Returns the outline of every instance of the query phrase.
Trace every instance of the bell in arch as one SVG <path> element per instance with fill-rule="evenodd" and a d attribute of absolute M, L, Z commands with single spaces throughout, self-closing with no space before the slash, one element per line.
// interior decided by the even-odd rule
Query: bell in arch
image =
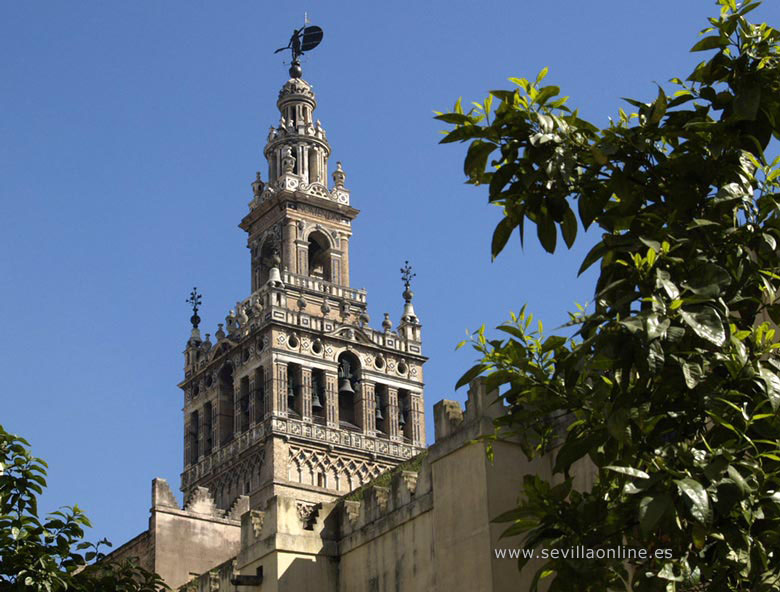
<path fill-rule="evenodd" d="M 288 400 L 288 407 L 292 409 L 294 407 L 295 393 L 295 389 L 291 380 L 288 384 L 287 398 Z"/>
<path fill-rule="evenodd" d="M 312 401 L 312 409 L 315 411 L 321 411 L 323 407 L 319 393 L 316 391 L 313 392 Z"/>
<path fill-rule="evenodd" d="M 406 413 L 402 410 L 399 410 L 399 417 L 398 421 L 400 428 L 401 426 L 402 430 L 406 423 L 406 416 L 405 418 Z"/>
<path fill-rule="evenodd" d="M 378 393 L 376 396 L 376 410 L 375 417 L 377 421 L 380 421 L 384 419 L 381 409 L 381 403 L 382 405 L 381 397 Z"/>
<path fill-rule="evenodd" d="M 349 363 L 349 362 L 343 359 L 340 369 L 339 395 L 354 395 L 355 392 L 352 386 L 351 379 L 352 378 Z"/>

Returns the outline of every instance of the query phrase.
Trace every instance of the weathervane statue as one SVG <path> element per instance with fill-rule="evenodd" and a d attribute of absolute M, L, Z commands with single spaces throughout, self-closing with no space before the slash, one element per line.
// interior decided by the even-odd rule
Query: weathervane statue
<path fill-rule="evenodd" d="M 305 15 L 304 20 L 304 26 L 299 29 L 294 30 L 289 42 L 287 46 L 278 49 L 273 53 L 278 53 L 288 49 L 291 49 L 292 61 L 289 71 L 291 78 L 301 78 L 302 74 L 302 70 L 299 58 L 303 53 L 312 50 L 321 42 L 323 35 L 322 29 L 318 26 L 308 25 L 308 19 Z"/>

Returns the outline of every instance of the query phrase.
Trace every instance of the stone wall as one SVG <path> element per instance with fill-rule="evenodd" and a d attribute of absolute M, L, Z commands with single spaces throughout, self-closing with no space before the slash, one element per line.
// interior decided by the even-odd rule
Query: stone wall
<path fill-rule="evenodd" d="M 248 497 L 241 496 L 227 512 L 217 509 L 213 499 L 205 488 L 197 488 L 184 507 L 180 508 L 167 482 L 159 478 L 152 481 L 152 504 L 148 529 L 106 557 L 107 561 L 136 558 L 141 566 L 157 573 L 174 589 L 237 554 L 240 548 L 240 516 L 248 510 Z"/>
<path fill-rule="evenodd" d="M 494 462 L 488 459 L 484 443 L 475 439 L 493 432 L 493 420 L 504 411 L 495 393 L 487 393 L 481 380 L 471 384 L 465 411 L 454 401 L 443 401 L 434 406 L 436 442 L 424 453 L 377 478 L 370 483 L 331 503 L 311 503 L 296 499 L 293 491 L 272 497 L 263 511 L 253 510 L 242 516 L 240 552 L 232 560 L 222 563 L 193 581 L 190 588 L 199 592 L 258 590 L 265 592 L 451 592 L 455 590 L 505 591 L 522 589 L 530 583 L 534 569 L 518 573 L 516 560 L 495 558 L 494 548 L 520 546 L 518 539 L 499 539 L 506 525 L 491 523 L 491 519 L 515 506 L 524 474 L 551 475 L 551 458 L 543 458 L 529 464 L 517 444 L 505 442 L 494 443 Z M 576 485 L 586 487 L 594 473 L 583 466 Z"/>

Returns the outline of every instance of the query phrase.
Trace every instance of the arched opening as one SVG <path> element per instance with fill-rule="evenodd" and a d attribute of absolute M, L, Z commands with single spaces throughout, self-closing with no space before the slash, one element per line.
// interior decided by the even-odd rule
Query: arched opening
<path fill-rule="evenodd" d="M 249 378 L 245 376 L 241 379 L 240 386 L 239 412 L 240 414 L 240 431 L 244 432 L 249 429 L 250 417 L 249 403 L 250 399 Z"/>
<path fill-rule="evenodd" d="M 339 390 L 338 394 L 339 412 L 339 420 L 341 428 L 357 430 L 361 428 L 356 420 L 356 409 L 357 393 L 361 387 L 360 382 L 360 364 L 358 358 L 350 352 L 343 352 L 339 357 Z"/>
<path fill-rule="evenodd" d="M 295 417 L 300 417 L 302 414 L 302 396 L 301 398 L 302 388 L 301 384 L 302 375 L 301 366 L 294 363 L 288 363 L 287 368 L 287 398 L 288 414 Z"/>
<path fill-rule="evenodd" d="M 404 439 L 404 441 L 411 442 L 412 438 L 411 403 L 411 396 L 409 391 L 405 389 L 399 389 L 398 394 L 399 415 L 398 419 L 399 425 L 399 430 Z"/>
<path fill-rule="evenodd" d="M 229 442 L 233 438 L 234 432 L 234 385 L 233 368 L 232 364 L 228 363 L 223 366 L 218 375 L 219 383 L 218 424 L 220 435 L 220 444 L 223 445 Z"/>
<path fill-rule="evenodd" d="M 204 455 L 210 455 L 213 449 L 213 407 L 211 402 L 204 403 L 203 411 L 204 417 L 203 416 L 204 435 Z"/>
<path fill-rule="evenodd" d="M 199 414 L 197 410 L 190 413 L 189 432 L 188 431 L 189 444 L 189 464 L 197 464 L 199 457 Z"/>
<path fill-rule="evenodd" d="M 376 408 L 375 415 L 377 436 L 386 436 L 389 432 L 389 419 L 388 415 L 389 411 L 387 407 L 388 403 L 388 394 L 387 385 L 377 384 L 375 388 L 375 398 Z"/>
<path fill-rule="evenodd" d="M 326 389 L 325 374 L 323 370 L 319 369 L 312 369 L 312 410 L 313 420 L 317 423 L 324 424 L 326 415 L 325 409 L 326 399 Z"/>
<path fill-rule="evenodd" d="M 257 260 L 255 266 L 255 281 L 254 290 L 260 289 L 268 281 L 270 269 L 273 267 L 273 259 L 276 250 L 274 240 L 270 238 L 266 238 L 257 256 Z"/>
<path fill-rule="evenodd" d="M 329 241 L 325 234 L 319 231 L 315 231 L 309 235 L 308 246 L 308 260 L 309 264 L 308 275 L 314 277 L 322 279 L 329 282 L 332 281 L 331 272 L 331 265 L 330 246 Z"/>
<path fill-rule="evenodd" d="M 313 147 L 309 149 L 308 156 L 309 163 L 308 161 L 309 183 L 322 182 L 320 178 L 319 167 L 319 150 Z"/>

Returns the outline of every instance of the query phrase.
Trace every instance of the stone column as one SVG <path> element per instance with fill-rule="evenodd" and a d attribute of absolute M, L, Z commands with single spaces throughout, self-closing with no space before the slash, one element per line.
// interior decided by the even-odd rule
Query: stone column
<path fill-rule="evenodd" d="M 402 441 L 398 420 L 399 407 L 398 402 L 398 392 L 397 388 L 387 387 L 387 395 L 388 399 L 387 404 L 385 421 L 388 428 L 388 435 L 392 441 Z"/>
<path fill-rule="evenodd" d="M 241 380 L 237 379 L 234 383 L 233 400 L 234 421 L 233 425 L 234 427 L 233 431 L 234 437 L 238 437 L 241 433 L 241 399 L 242 395 L 241 386 Z"/>
<path fill-rule="evenodd" d="M 341 282 L 343 286 L 350 287 L 349 252 L 349 237 L 342 235 L 340 239 L 340 249 L 342 253 L 341 274 Z"/>
<path fill-rule="evenodd" d="M 300 386 L 300 411 L 303 421 L 312 422 L 312 372 L 310 368 L 302 367 L 301 369 Z"/>
<path fill-rule="evenodd" d="M 325 371 L 325 400 L 324 402 L 326 414 L 326 423 L 328 427 L 339 428 L 338 399 L 338 377 L 337 373 Z"/>
<path fill-rule="evenodd" d="M 285 224 L 283 230 L 282 243 L 282 267 L 287 267 L 287 270 L 293 273 L 298 273 L 296 261 L 295 243 L 297 230 L 295 222 L 289 219 Z"/>
<path fill-rule="evenodd" d="M 255 415 L 256 415 L 255 408 L 255 396 L 256 388 L 254 376 L 250 376 L 249 381 L 248 405 L 249 423 L 250 429 L 255 424 L 256 420 Z"/>
<path fill-rule="evenodd" d="M 417 446 L 421 447 L 425 445 L 424 416 L 423 401 L 422 396 L 416 393 L 410 393 L 410 411 L 408 421 L 412 422 L 412 443 Z"/>
<path fill-rule="evenodd" d="M 308 243 L 303 240 L 296 240 L 295 244 L 297 252 L 297 260 L 296 265 L 297 273 L 303 275 L 308 275 Z"/>
<path fill-rule="evenodd" d="M 184 465 L 186 469 L 191 463 L 191 439 L 190 435 L 191 429 L 191 417 L 190 413 L 185 415 L 184 438 Z"/>
<path fill-rule="evenodd" d="M 375 383 L 371 381 L 361 380 L 361 387 L 356 406 L 356 419 L 359 423 L 358 424 L 366 435 L 374 436 L 376 432 L 375 419 L 376 408 L 375 393 Z"/>
<path fill-rule="evenodd" d="M 328 257 L 331 267 L 330 274 L 331 278 L 331 282 L 338 285 L 343 285 L 342 269 L 342 265 L 340 256 L 334 253 L 332 249 L 329 252 Z"/>

